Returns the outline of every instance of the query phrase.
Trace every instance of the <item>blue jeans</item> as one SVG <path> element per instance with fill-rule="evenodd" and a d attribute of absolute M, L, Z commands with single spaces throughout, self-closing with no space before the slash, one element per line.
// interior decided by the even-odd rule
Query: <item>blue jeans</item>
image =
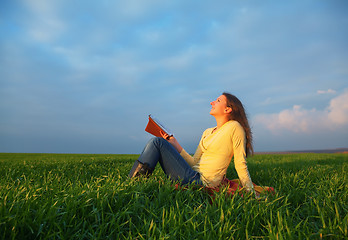
<path fill-rule="evenodd" d="M 179 181 L 183 184 L 189 184 L 194 182 L 198 184 L 204 185 L 203 184 L 200 179 L 200 173 L 193 170 L 190 166 L 172 145 L 168 141 L 164 139 L 159 137 L 155 137 L 150 140 L 145 147 L 138 160 L 140 162 L 149 164 L 149 168 L 155 169 L 158 162 L 159 162 L 165 174 L 173 181 Z"/>

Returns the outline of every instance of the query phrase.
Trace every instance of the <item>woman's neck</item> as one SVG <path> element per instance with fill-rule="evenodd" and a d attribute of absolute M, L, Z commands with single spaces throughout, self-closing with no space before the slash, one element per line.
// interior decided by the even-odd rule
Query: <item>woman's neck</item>
<path fill-rule="evenodd" d="M 217 124 L 216 130 L 217 129 L 218 129 L 224 125 L 225 123 L 229 121 L 229 118 L 227 117 L 215 117 Z"/>

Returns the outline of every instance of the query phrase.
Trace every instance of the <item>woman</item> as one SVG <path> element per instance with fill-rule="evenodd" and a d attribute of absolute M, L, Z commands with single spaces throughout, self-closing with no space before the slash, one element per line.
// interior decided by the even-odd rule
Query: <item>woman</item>
<path fill-rule="evenodd" d="M 148 142 L 139 158 L 134 164 L 129 174 L 130 178 L 141 175 L 149 176 L 153 171 L 158 161 L 159 162 L 165 174 L 175 181 L 179 180 L 183 184 L 197 183 L 212 188 L 218 187 L 223 179 L 232 158 L 234 155 L 234 163 L 240 182 L 247 191 L 254 192 L 253 185 L 248 170 L 246 162 L 246 158 L 248 154 L 253 154 L 252 141 L 252 135 L 244 109 L 242 104 L 237 97 L 225 92 L 210 104 L 212 107 L 210 113 L 216 120 L 217 126 L 213 128 L 209 128 L 204 131 L 194 156 L 189 155 L 181 146 L 176 139 L 165 134 L 160 138 L 153 138 Z"/>

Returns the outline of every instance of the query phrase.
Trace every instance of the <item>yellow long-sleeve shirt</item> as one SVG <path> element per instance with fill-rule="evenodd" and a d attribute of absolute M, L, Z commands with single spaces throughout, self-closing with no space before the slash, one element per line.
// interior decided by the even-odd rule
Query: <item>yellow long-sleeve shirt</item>
<path fill-rule="evenodd" d="M 216 128 L 209 128 L 204 131 L 198 146 L 194 155 L 192 156 L 183 149 L 180 154 L 188 163 L 193 169 L 201 174 L 201 179 L 204 185 L 210 187 L 217 187 L 221 182 L 234 155 L 234 164 L 239 178 L 244 188 L 249 191 L 253 191 L 253 186 L 247 166 L 245 149 L 246 141 L 245 132 L 242 126 L 236 121 L 228 121 L 223 126 L 216 130 Z"/>

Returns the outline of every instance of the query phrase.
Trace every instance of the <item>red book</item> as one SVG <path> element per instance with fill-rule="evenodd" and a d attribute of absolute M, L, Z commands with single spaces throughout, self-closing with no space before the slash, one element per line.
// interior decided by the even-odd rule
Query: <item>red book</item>
<path fill-rule="evenodd" d="M 173 135 L 169 129 L 167 128 L 162 124 L 155 118 L 153 116 L 149 115 L 149 118 L 148 123 L 145 129 L 145 131 L 155 136 L 160 137 L 165 133 L 169 135 L 169 136 L 173 136 Z"/>

